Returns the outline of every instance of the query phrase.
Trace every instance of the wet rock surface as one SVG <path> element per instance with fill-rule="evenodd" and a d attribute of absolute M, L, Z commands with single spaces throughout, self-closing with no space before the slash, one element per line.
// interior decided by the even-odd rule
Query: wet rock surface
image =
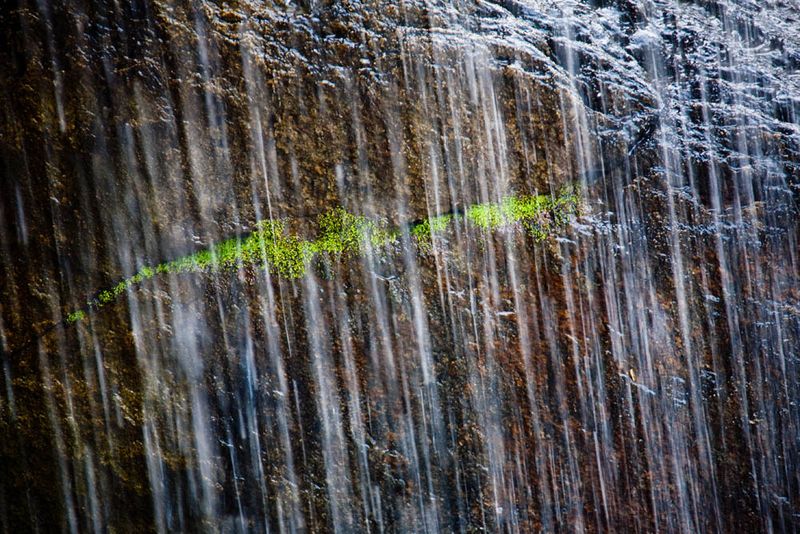
<path fill-rule="evenodd" d="M 800 524 L 799 433 L 800 273 L 797 244 L 800 179 L 800 12 L 789 2 L 712 1 L 282 2 L 111 3 L 42 1 L 9 3 L 0 10 L 0 314 L 0 526 L 5 531 L 537 532 L 542 531 L 794 532 Z M 423 247 L 406 231 L 391 246 L 316 257 L 303 277 L 288 278 L 253 265 L 154 276 L 72 325 L 65 320 L 99 292 L 149 267 L 251 232 L 260 220 L 291 220 L 301 234 L 314 235 L 318 216 L 335 207 L 400 226 L 517 194 L 555 194 L 567 185 L 578 188 L 582 212 L 540 240 L 518 224 L 496 229 L 454 222 Z"/>

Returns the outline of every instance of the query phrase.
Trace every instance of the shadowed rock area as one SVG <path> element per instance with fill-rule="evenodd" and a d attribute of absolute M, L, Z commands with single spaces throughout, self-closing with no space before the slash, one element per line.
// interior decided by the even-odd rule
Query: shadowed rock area
<path fill-rule="evenodd" d="M 798 532 L 800 521 L 800 11 L 792 2 L 736 0 L 212 1 L 10 0 L 0 10 L 0 532 Z M 326 220 L 329 213 L 347 214 L 358 228 Z M 569 190 L 570 209 L 554 209 Z"/>

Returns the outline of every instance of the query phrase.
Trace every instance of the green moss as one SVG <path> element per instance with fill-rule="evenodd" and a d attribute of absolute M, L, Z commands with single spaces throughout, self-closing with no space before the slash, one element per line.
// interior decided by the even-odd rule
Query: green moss
<path fill-rule="evenodd" d="M 504 221 L 503 212 L 500 205 L 491 203 L 485 203 L 472 206 L 466 210 L 466 217 L 468 221 L 485 230 L 493 230 L 503 225 Z"/>
<path fill-rule="evenodd" d="M 313 250 L 317 252 L 338 253 L 344 253 L 348 252 L 357 253 L 362 251 L 367 240 L 372 231 L 373 223 L 364 217 L 351 214 L 342 208 L 336 208 L 321 215 L 318 219 L 318 224 L 320 233 L 319 237 L 313 244 Z"/>
<path fill-rule="evenodd" d="M 432 235 L 435 233 L 440 233 L 445 231 L 453 218 L 453 214 L 445 214 L 427 219 L 416 225 L 411 228 L 410 233 L 416 240 L 419 247 L 424 250 L 429 249 L 432 242 Z"/>
<path fill-rule="evenodd" d="M 399 239 L 398 233 L 383 226 L 380 226 L 373 228 L 370 237 L 370 242 L 373 248 L 382 248 L 397 243 Z"/>
<path fill-rule="evenodd" d="M 257 229 L 243 241 L 237 244 L 237 254 L 234 259 L 235 265 L 246 265 L 250 264 L 263 265 L 269 268 L 274 272 L 286 278 L 299 278 L 305 273 L 307 263 L 313 255 L 312 244 L 295 236 L 286 234 L 284 223 L 277 221 L 262 221 L 257 225 Z"/>
<path fill-rule="evenodd" d="M 71 324 L 76 323 L 82 320 L 86 317 L 86 313 L 82 310 L 77 310 L 67 315 L 67 322 Z"/>
<path fill-rule="evenodd" d="M 124 280 L 117 284 L 111 291 L 116 298 L 118 296 L 127 289 L 128 285 L 129 285 L 127 280 Z"/>
<path fill-rule="evenodd" d="M 340 207 L 325 212 L 317 218 L 318 235 L 315 240 L 304 240 L 288 233 L 284 221 L 259 221 L 254 231 L 244 238 L 231 238 L 189 255 L 151 267 L 144 266 L 134 275 L 99 293 L 96 299 L 88 303 L 89 308 L 99 308 L 113 301 L 129 288 L 157 275 L 209 271 L 253 265 L 263 266 L 282 277 L 292 279 L 302 277 L 306 272 L 309 263 L 316 254 L 338 255 L 361 254 L 369 247 L 378 249 L 398 243 L 400 230 L 388 226 L 384 221 L 376 222 L 361 216 L 352 214 Z M 573 190 L 566 189 L 554 197 L 544 195 L 510 196 L 497 203 L 486 203 L 470 206 L 464 212 L 464 220 L 487 231 L 519 223 L 537 240 L 545 239 L 578 211 L 579 199 Z M 410 227 L 409 231 L 421 250 L 430 249 L 433 234 L 445 232 L 458 215 L 444 214 L 429 218 Z M 67 322 L 74 323 L 85 317 L 85 311 L 78 310 L 68 315 Z"/>
<path fill-rule="evenodd" d="M 565 189 L 556 196 L 542 195 L 508 196 L 498 203 L 487 203 L 475 205 L 467 209 L 466 216 L 470 222 L 486 230 L 495 230 L 501 227 L 519 223 L 537 240 L 545 239 L 555 227 L 561 226 L 566 223 L 570 215 L 577 213 L 578 205 L 578 196 L 570 189 Z"/>
<path fill-rule="evenodd" d="M 516 222 L 540 219 L 545 211 L 548 210 L 551 203 L 551 197 L 543 195 L 536 196 L 514 197 L 506 198 L 503 203 L 502 210 L 505 217 Z"/>
<path fill-rule="evenodd" d="M 574 188 L 566 188 L 558 195 L 550 200 L 549 208 L 553 218 L 553 224 L 560 225 L 566 224 L 570 215 L 576 214 L 580 212 L 580 198 Z"/>
<path fill-rule="evenodd" d="M 428 220 L 428 225 L 431 232 L 441 232 L 445 231 L 447 227 L 452 220 L 454 215 L 448 214 L 432 218 Z"/>
<path fill-rule="evenodd" d="M 386 223 L 382 221 L 378 222 L 372 221 L 364 217 L 351 214 L 342 208 L 337 208 L 324 213 L 318 217 L 317 224 L 320 232 L 317 239 L 307 243 L 311 253 L 346 254 L 362 254 L 368 245 L 374 248 L 381 248 L 396 243 L 399 239 L 397 231 L 388 227 Z"/>

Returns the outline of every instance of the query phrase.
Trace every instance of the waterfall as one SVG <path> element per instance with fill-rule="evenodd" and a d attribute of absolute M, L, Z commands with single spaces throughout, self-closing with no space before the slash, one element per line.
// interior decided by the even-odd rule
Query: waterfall
<path fill-rule="evenodd" d="M 460 532 L 798 532 L 800 525 L 800 8 L 793 0 L 303 0 L 295 2 L 9 0 L 0 10 L 0 530 L 11 532 Z"/>

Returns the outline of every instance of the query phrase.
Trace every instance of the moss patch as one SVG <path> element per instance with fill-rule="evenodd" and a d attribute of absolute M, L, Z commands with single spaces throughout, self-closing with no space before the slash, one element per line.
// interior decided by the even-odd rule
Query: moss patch
<path fill-rule="evenodd" d="M 86 314 L 83 310 L 78 310 L 71 313 L 67 315 L 67 322 L 71 324 L 71 323 L 75 323 L 80 321 L 85 318 Z"/>
<path fill-rule="evenodd" d="M 418 245 L 421 249 L 426 250 L 430 248 L 432 241 L 432 237 L 434 233 L 441 233 L 445 231 L 453 220 L 455 216 L 452 214 L 446 214 L 426 219 L 420 223 L 413 226 L 410 231 L 412 237 L 416 239 Z"/>
<path fill-rule="evenodd" d="M 322 214 L 317 219 L 318 234 L 315 240 L 305 240 L 288 232 L 284 221 L 259 221 L 254 231 L 245 237 L 231 238 L 189 255 L 151 267 L 145 266 L 132 276 L 101 292 L 82 309 L 71 312 L 67 317 L 68 324 L 76 323 L 84 319 L 88 310 L 101 307 L 113 301 L 129 288 L 161 274 L 213 271 L 250 265 L 263 266 L 281 277 L 292 279 L 303 277 L 313 257 L 320 254 L 335 255 L 361 255 L 370 247 L 378 249 L 396 244 L 403 229 L 398 227 L 393 228 L 383 221 L 372 221 L 363 216 L 351 214 L 339 206 Z M 541 195 L 509 196 L 496 203 L 486 203 L 469 206 L 464 211 L 438 215 L 407 226 L 409 234 L 423 253 L 431 248 L 433 235 L 444 233 L 455 221 L 463 221 L 488 231 L 520 223 L 534 239 L 543 240 L 567 222 L 569 217 L 578 211 L 579 197 L 569 188 L 555 196 Z"/>

